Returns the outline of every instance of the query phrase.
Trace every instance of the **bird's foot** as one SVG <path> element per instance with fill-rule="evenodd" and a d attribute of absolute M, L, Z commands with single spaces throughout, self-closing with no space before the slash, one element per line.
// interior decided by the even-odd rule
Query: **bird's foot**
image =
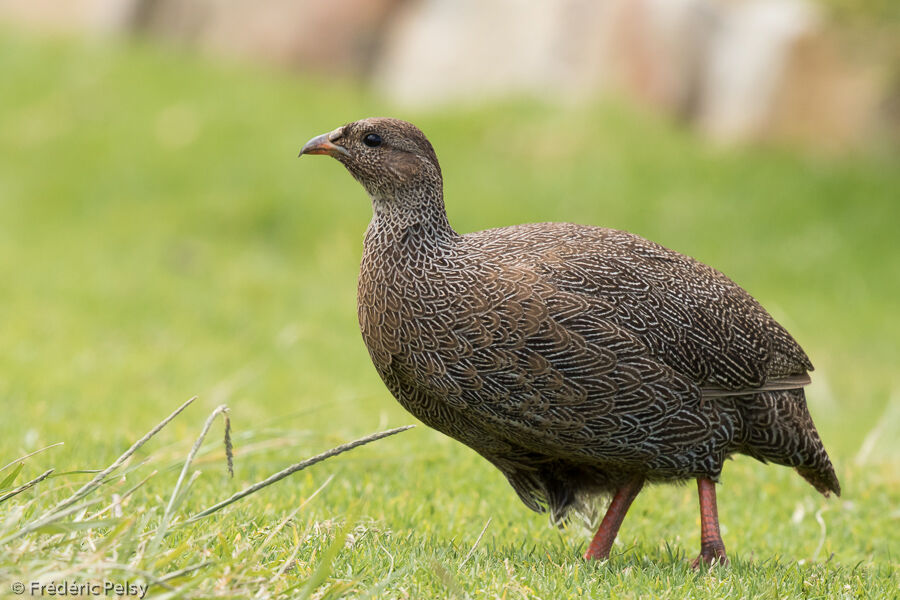
<path fill-rule="evenodd" d="M 710 567 L 715 566 L 728 566 L 729 564 L 724 545 L 720 541 L 719 543 L 703 544 L 699 555 L 691 564 L 692 569 L 697 570 L 700 568 L 701 564 L 705 564 Z"/>
<path fill-rule="evenodd" d="M 606 550 L 605 552 L 596 550 L 590 547 L 585 553 L 583 557 L 586 560 L 596 560 L 600 561 L 609 559 L 610 550 Z"/>

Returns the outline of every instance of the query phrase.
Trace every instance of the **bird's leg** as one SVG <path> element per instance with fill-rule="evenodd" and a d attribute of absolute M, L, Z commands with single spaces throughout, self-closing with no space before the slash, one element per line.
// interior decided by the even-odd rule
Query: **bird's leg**
<path fill-rule="evenodd" d="M 707 478 L 697 478 L 701 520 L 701 548 L 699 556 L 692 563 L 692 568 L 697 569 L 702 561 L 709 565 L 717 564 L 724 565 L 728 564 L 725 548 L 720 533 L 716 499 L 715 483 Z"/>
<path fill-rule="evenodd" d="M 617 490 L 601 523 L 584 556 L 585 559 L 595 559 L 600 560 L 607 559 L 622 522 L 631 504 L 640 491 L 643 485 L 643 478 L 638 476 L 628 482 Z"/>

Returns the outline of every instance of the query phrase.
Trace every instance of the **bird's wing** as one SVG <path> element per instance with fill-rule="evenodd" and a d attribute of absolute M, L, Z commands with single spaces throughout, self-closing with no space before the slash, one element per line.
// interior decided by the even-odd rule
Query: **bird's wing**
<path fill-rule="evenodd" d="M 535 270 L 546 283 L 581 300 L 584 305 L 553 316 L 561 319 L 572 332 L 586 334 L 601 321 L 611 322 L 634 334 L 647 347 L 648 355 L 667 365 L 702 389 L 706 397 L 742 394 L 750 392 L 795 388 L 809 383 L 807 372 L 814 368 L 803 350 L 784 328 L 748 293 L 720 272 L 698 261 L 627 232 L 565 224 L 524 225 L 525 232 L 518 233 L 515 228 L 507 228 L 494 244 L 524 236 L 532 241 L 518 256 L 524 268 Z M 552 310 L 552 294 L 547 298 Z"/>
<path fill-rule="evenodd" d="M 794 339 L 744 290 L 720 272 L 693 259 L 628 233 L 608 230 L 586 229 L 581 232 L 594 242 L 561 247 L 541 261 L 539 267 L 548 281 L 559 288 L 596 301 L 608 318 L 637 335 L 647 346 L 651 354 L 706 390 L 707 395 L 795 387 L 807 381 L 805 373 L 813 368 L 806 355 Z"/>
<path fill-rule="evenodd" d="M 811 379 L 807 373 L 802 375 L 790 376 L 770 380 L 760 386 L 752 388 L 726 389 L 714 387 L 705 387 L 701 388 L 701 392 L 704 398 L 718 398 L 740 396 L 762 392 L 781 391 L 796 389 L 804 387 L 811 383 Z"/>

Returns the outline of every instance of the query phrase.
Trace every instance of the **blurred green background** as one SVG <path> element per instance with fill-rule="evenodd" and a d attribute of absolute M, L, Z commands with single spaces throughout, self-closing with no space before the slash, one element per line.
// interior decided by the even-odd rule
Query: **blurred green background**
<path fill-rule="evenodd" d="M 896 315 L 900 286 L 900 171 L 895 154 L 865 152 L 827 156 L 774 145 L 724 149 L 711 146 L 675 124 L 611 100 L 563 107 L 526 99 L 455 109 L 406 111 L 355 86 L 237 63 L 214 62 L 137 41 L 52 39 L 3 30 L 0 35 L 0 348 L 0 464 L 59 440 L 67 444 L 31 459 L 24 474 L 103 467 L 184 399 L 198 394 L 200 403 L 161 434 L 166 482 L 148 488 L 151 497 L 165 497 L 182 458 L 208 412 L 221 403 L 230 405 L 236 439 L 236 481 L 226 480 L 217 462 L 207 464 L 193 491 L 192 509 L 201 508 L 291 462 L 371 430 L 413 422 L 387 393 L 370 364 L 355 321 L 355 278 L 370 207 L 364 192 L 335 160 L 295 157 L 306 139 L 363 116 L 390 115 L 416 122 L 429 136 L 442 163 L 449 218 L 459 232 L 532 221 L 570 221 L 629 230 L 712 264 L 750 291 L 804 346 L 816 367 L 809 406 L 845 488 L 844 499 L 826 503 L 789 470 L 740 459 L 726 467 L 720 500 L 727 544 L 737 558 L 768 553 L 796 558 L 813 554 L 821 531 L 811 514 L 827 504 L 830 533 L 819 559 L 889 568 L 888 591 L 896 561 L 900 473 L 900 320 Z M 219 522 L 222 529 L 279 518 L 332 474 L 337 478 L 308 511 L 310 524 L 358 511 L 368 519 L 375 539 L 395 552 L 441 553 L 448 542 L 465 554 L 489 516 L 494 521 L 476 560 L 486 578 L 470 591 L 503 589 L 503 565 L 485 566 L 486 559 L 544 547 L 574 563 L 583 531 L 557 532 L 522 507 L 500 475 L 468 450 L 421 426 L 262 492 Z M 665 540 L 690 555 L 695 551 L 695 499 L 692 488 L 653 488 L 638 500 L 620 535 L 657 559 Z M 54 478 L 51 495 L 73 490 L 73 482 Z M 317 561 L 303 549 L 300 575 L 308 574 Z M 411 570 L 405 589 L 428 586 Z"/>

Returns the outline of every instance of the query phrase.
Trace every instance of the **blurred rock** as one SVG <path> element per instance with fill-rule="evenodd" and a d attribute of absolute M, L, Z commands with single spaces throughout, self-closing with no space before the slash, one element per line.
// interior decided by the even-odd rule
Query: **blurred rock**
<path fill-rule="evenodd" d="M 758 137 L 773 126 L 771 115 L 781 87 L 789 82 L 788 69 L 799 40 L 810 37 L 820 28 L 819 14 L 812 5 L 803 0 L 756 0 L 739 2 L 715 2 L 714 25 L 710 33 L 704 71 L 699 92 L 700 109 L 697 118 L 699 126 L 711 136 L 721 141 L 736 141 Z"/>
<path fill-rule="evenodd" d="M 396 20 L 375 71 L 376 88 L 400 102 L 418 104 L 453 103 L 523 93 L 564 100 L 612 90 L 693 124 L 713 139 L 728 143 L 760 139 L 788 139 L 837 149 L 859 143 L 878 109 L 878 85 L 863 67 L 848 63 L 832 40 L 817 6 L 806 0 L 561 0 L 553 3 L 518 0 L 423 0 L 409 4 Z"/>
<path fill-rule="evenodd" d="M 140 0 L 0 0 L 0 20 L 42 28 L 63 31 L 118 31 L 126 28 L 136 7 Z"/>
<path fill-rule="evenodd" d="M 249 57 L 288 66 L 299 66 L 334 74 L 363 74 L 369 71 L 384 29 L 392 14 L 406 0 L 331 0 L 324 2 L 285 0 L 269 0 L 262 2 L 247 0 L 139 0 L 140 6 L 135 15 L 134 28 L 168 39 L 187 43 L 219 53 Z"/>
<path fill-rule="evenodd" d="M 551 98 L 580 97 L 605 89 L 621 90 L 645 102 L 686 117 L 694 111 L 715 26 L 717 1 L 711 0 L 562 0 L 555 2 L 452 0 L 426 0 L 409 5 L 395 24 L 376 72 L 378 88 L 400 101 L 419 103 L 444 102 L 521 93 L 544 95 Z"/>
<path fill-rule="evenodd" d="M 703 109 L 702 98 L 711 46 L 719 22 L 718 3 L 712 0 L 611 0 L 610 18 L 607 26 L 610 32 L 605 50 L 604 65 L 615 88 L 643 103 L 674 115 L 683 120 L 694 121 Z"/>
<path fill-rule="evenodd" d="M 737 2 L 716 2 L 712 29 L 708 38 L 705 62 L 698 92 L 698 107 L 694 119 L 699 129 L 715 140 L 729 143 L 753 140 L 776 140 L 797 142 L 828 151 L 845 149 L 863 143 L 878 115 L 880 87 L 872 69 L 862 61 L 853 62 L 841 48 L 838 36 L 828 28 L 817 6 L 804 0 L 744 0 Z"/>
<path fill-rule="evenodd" d="M 439 102 L 446 103 L 527 92 L 560 98 L 570 94 L 582 95 L 599 87 L 604 71 L 600 68 L 603 25 L 608 3 L 591 0 L 561 0 L 554 2 L 530 2 L 522 0 L 495 0 L 488 2 L 477 0 L 424 0 L 409 4 L 396 21 L 386 42 L 382 56 L 375 70 L 373 81 L 378 89 L 399 101 L 418 104 Z"/>
<path fill-rule="evenodd" d="M 839 151 L 857 147 L 868 140 L 873 141 L 878 138 L 885 142 L 896 144 L 900 139 L 896 134 L 900 121 L 900 114 L 888 114 L 885 102 L 890 91 L 879 79 L 877 71 L 872 64 L 850 62 L 833 35 L 824 30 L 814 30 L 794 39 L 785 60 L 780 80 L 776 86 L 766 118 L 754 133 L 760 138 L 786 140 L 828 151 Z M 894 139 L 889 139 L 889 129 L 893 129 Z"/>

